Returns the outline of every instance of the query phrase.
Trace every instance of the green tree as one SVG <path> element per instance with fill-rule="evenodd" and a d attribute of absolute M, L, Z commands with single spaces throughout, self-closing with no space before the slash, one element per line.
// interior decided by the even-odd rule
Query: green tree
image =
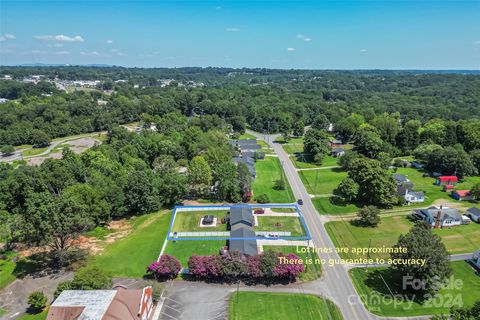
<path fill-rule="evenodd" d="M 269 203 L 270 201 L 269 196 L 266 194 L 261 194 L 257 196 L 256 195 L 255 200 L 259 203 Z"/>
<path fill-rule="evenodd" d="M 195 156 L 190 162 L 188 169 L 188 178 L 191 188 L 196 192 L 201 194 L 206 191 L 204 190 L 211 185 L 212 179 L 212 171 L 208 163 L 203 156 Z"/>
<path fill-rule="evenodd" d="M 45 294 L 41 291 L 34 291 L 29 295 L 27 303 L 28 303 L 29 307 L 29 308 L 33 313 L 37 313 L 42 311 L 46 306 L 48 300 Z"/>
<path fill-rule="evenodd" d="M 158 179 L 160 179 L 159 187 L 158 185 L 159 198 L 161 198 L 163 203 L 167 205 L 173 205 L 181 202 L 181 201 L 188 192 L 188 182 L 186 177 L 175 172 L 167 173 Z"/>
<path fill-rule="evenodd" d="M 292 126 L 293 136 L 297 137 L 301 137 L 305 134 L 304 133 L 305 124 L 303 120 L 299 119 L 299 120 L 293 122 Z"/>
<path fill-rule="evenodd" d="M 315 129 L 310 129 L 305 133 L 304 144 L 304 153 L 312 159 L 316 163 L 321 164 L 325 156 L 329 153 L 331 149 L 328 143 L 328 137 L 326 131 L 322 131 Z"/>
<path fill-rule="evenodd" d="M 217 194 L 219 199 L 225 200 L 231 202 L 236 202 L 240 201 L 240 192 L 239 185 L 237 177 L 237 170 L 236 165 L 229 161 L 221 163 L 217 168 Z"/>
<path fill-rule="evenodd" d="M 366 129 L 361 129 L 357 130 L 355 141 L 354 151 L 364 155 L 370 158 L 376 159 L 379 155 L 384 149 L 384 142 L 380 136 L 375 132 L 365 128 Z"/>
<path fill-rule="evenodd" d="M 87 266 L 77 270 L 72 281 L 72 287 L 78 290 L 95 290 L 110 289 L 113 284 L 111 275 L 107 273 L 100 268 L 96 266 Z"/>
<path fill-rule="evenodd" d="M 359 188 L 358 184 L 352 179 L 347 177 L 348 178 L 343 179 L 339 185 L 332 191 L 334 195 L 339 197 L 344 200 L 351 202 L 353 200 L 355 200 L 358 194 Z"/>
<path fill-rule="evenodd" d="M 383 169 L 378 161 L 366 158 L 360 158 L 353 160 L 349 168 L 348 177 L 357 183 L 359 187 L 357 199 L 363 203 L 375 205 L 382 207 L 390 207 L 397 201 L 396 194 L 396 185 L 390 173 Z"/>
<path fill-rule="evenodd" d="M 319 114 L 314 118 L 312 122 L 311 127 L 318 130 L 327 130 L 330 122 L 329 121 L 327 117 L 323 114 Z"/>
<path fill-rule="evenodd" d="M 357 218 L 356 222 L 360 225 L 367 227 L 377 227 L 380 222 L 380 210 L 375 206 L 365 206 L 359 210 L 357 214 Z"/>
<path fill-rule="evenodd" d="M 399 132 L 396 138 L 396 142 L 397 146 L 401 149 L 404 154 L 411 154 L 414 149 L 419 145 L 420 139 L 420 133 L 419 133 L 421 126 L 421 122 L 418 120 L 409 120 L 405 125 Z"/>
<path fill-rule="evenodd" d="M 5 244 L 4 249 L 8 251 L 12 248 L 13 243 L 21 240 L 23 235 L 23 227 L 22 229 L 23 221 L 21 214 L 12 214 L 4 210 L 0 210 L 0 238 Z"/>
<path fill-rule="evenodd" d="M 394 264 L 390 267 L 397 274 L 404 277 L 409 276 L 422 282 L 422 291 L 432 292 L 440 289 L 439 284 L 449 277 L 451 273 L 449 255 L 444 244 L 439 236 L 433 233 L 430 226 L 422 222 L 412 227 L 408 233 L 400 236 L 398 241 L 394 248 L 403 248 L 405 249 L 391 254 L 391 259 L 425 259 L 425 264 Z"/>
<path fill-rule="evenodd" d="M 136 214 L 141 214 L 151 212 L 157 210 L 161 207 L 161 199 L 159 196 L 159 178 L 151 172 L 152 171 L 148 169 L 130 173 L 125 188 L 125 201 L 129 212 Z"/>
<path fill-rule="evenodd" d="M 11 145 L 5 145 L 0 148 L 0 152 L 4 157 L 12 155 L 15 151 L 15 148 Z"/>
<path fill-rule="evenodd" d="M 372 124 L 378 131 L 382 140 L 386 141 L 389 143 L 393 144 L 398 133 L 400 128 L 399 122 L 400 114 L 397 112 L 393 114 L 389 114 L 385 112 L 385 113 L 377 116 L 372 120 Z"/>
<path fill-rule="evenodd" d="M 50 137 L 44 132 L 40 130 L 33 130 L 32 133 L 31 141 L 34 147 L 40 148 L 47 147 L 50 143 Z"/>

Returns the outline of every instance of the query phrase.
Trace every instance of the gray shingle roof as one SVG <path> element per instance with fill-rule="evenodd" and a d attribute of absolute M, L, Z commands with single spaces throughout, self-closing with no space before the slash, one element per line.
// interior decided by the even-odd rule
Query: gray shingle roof
<path fill-rule="evenodd" d="M 230 225 L 233 226 L 240 223 L 249 226 L 253 226 L 254 222 L 254 218 L 251 210 L 250 207 L 246 206 L 233 206 L 230 210 Z"/>
<path fill-rule="evenodd" d="M 472 215 L 478 217 L 480 217 L 480 209 L 479 209 L 475 207 L 470 207 L 472 208 L 467 209 L 467 212 Z"/>
<path fill-rule="evenodd" d="M 256 236 L 254 231 L 249 227 L 243 227 L 236 230 L 231 231 L 230 234 L 229 247 L 229 251 L 232 252 L 238 251 L 244 255 L 249 256 L 253 256 L 258 254 L 256 240 L 254 239 Z M 238 238 L 236 239 L 231 239 L 233 238 Z"/>

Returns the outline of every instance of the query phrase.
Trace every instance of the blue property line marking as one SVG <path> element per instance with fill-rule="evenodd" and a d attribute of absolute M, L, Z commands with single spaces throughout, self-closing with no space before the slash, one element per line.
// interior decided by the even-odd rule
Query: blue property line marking
<path fill-rule="evenodd" d="M 298 206 L 295 202 L 290 204 L 254 204 L 256 205 L 248 204 L 220 205 L 191 206 L 175 206 L 166 239 L 170 241 L 176 241 L 209 240 L 288 240 L 292 241 L 297 240 L 311 240 L 311 235 Z M 173 224 L 177 213 L 177 209 L 190 208 L 200 209 L 203 208 L 220 208 L 229 209 L 234 207 L 241 207 L 260 208 L 286 207 L 295 208 L 301 222 L 307 235 L 300 237 L 287 237 L 269 238 L 265 237 L 243 238 L 217 237 L 169 237 L 172 232 Z"/>

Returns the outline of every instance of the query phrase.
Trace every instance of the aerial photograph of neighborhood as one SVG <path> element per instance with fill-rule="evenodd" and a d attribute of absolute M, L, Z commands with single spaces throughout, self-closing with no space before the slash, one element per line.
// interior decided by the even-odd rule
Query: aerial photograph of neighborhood
<path fill-rule="evenodd" d="M 480 0 L 223 0 L 0 0 L 0 320 L 480 320 Z"/>

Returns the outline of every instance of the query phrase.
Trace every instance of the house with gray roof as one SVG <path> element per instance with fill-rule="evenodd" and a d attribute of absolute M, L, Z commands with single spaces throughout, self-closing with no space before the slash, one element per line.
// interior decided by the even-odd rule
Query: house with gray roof
<path fill-rule="evenodd" d="M 479 270 L 480 270 L 480 250 L 475 251 L 472 257 L 472 259 L 471 261 L 475 267 Z"/>
<path fill-rule="evenodd" d="M 413 211 L 413 215 L 418 218 L 426 222 L 431 225 L 435 228 L 443 228 L 448 227 L 457 226 L 461 225 L 463 220 L 461 215 L 457 209 L 449 208 L 432 206 L 427 208 L 415 210 Z"/>
<path fill-rule="evenodd" d="M 247 256 L 254 256 L 258 254 L 256 239 L 256 235 L 252 228 L 247 226 L 240 226 L 240 227 L 230 232 L 229 248 L 229 252 L 233 252 L 237 251 L 241 253 L 242 255 Z"/>
<path fill-rule="evenodd" d="M 466 215 L 473 221 L 480 223 L 480 209 L 479 209 L 475 207 L 470 207 L 472 208 L 467 209 Z"/>
<path fill-rule="evenodd" d="M 233 206 L 230 210 L 230 214 L 229 218 L 230 228 L 233 231 L 244 226 L 249 227 L 253 227 L 254 225 L 254 217 L 251 208 L 247 206 Z"/>

